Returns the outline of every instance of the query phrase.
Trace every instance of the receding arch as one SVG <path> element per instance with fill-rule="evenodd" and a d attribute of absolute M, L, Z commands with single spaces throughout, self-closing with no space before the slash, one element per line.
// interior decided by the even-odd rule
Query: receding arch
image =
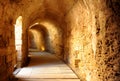
<path fill-rule="evenodd" d="M 42 32 L 43 37 L 44 35 L 45 47 L 45 51 L 47 51 L 55 54 L 60 57 L 62 56 L 61 53 L 62 40 L 61 42 L 62 38 L 62 34 L 61 29 L 57 26 L 59 25 L 55 25 L 54 23 L 47 21 L 37 21 L 37 22 L 30 26 L 28 30 L 31 29 L 37 29 Z"/>
<path fill-rule="evenodd" d="M 28 30 L 28 33 L 30 34 L 30 32 L 33 36 L 31 39 L 31 36 L 29 34 L 28 42 L 29 47 L 32 47 L 33 49 L 33 46 L 31 46 L 30 41 L 33 45 L 34 42 L 34 47 L 36 44 L 36 49 L 38 49 L 40 51 L 46 51 L 47 50 L 47 46 L 45 45 L 46 43 L 46 41 L 45 41 L 48 36 L 48 32 L 45 27 L 42 27 L 44 26 L 37 24 L 33 24 L 35 25 L 30 26 Z"/>

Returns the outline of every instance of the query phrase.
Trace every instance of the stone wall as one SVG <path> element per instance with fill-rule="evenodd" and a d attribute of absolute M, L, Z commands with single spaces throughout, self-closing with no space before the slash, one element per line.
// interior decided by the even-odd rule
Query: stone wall
<path fill-rule="evenodd" d="M 14 66 L 16 66 L 16 55 L 14 37 L 14 32 L 13 25 L 7 21 L 8 22 L 2 22 L 0 23 L 4 23 L 4 24 L 0 26 L 0 81 L 6 81 L 11 78 L 12 78 L 12 73 L 14 69 Z"/>
<path fill-rule="evenodd" d="M 29 48 L 36 49 L 37 49 L 36 42 L 35 44 L 34 36 L 32 32 L 31 33 L 29 29 L 28 36 L 29 36 L 28 39 L 28 48 L 31 49 Z"/>
<path fill-rule="evenodd" d="M 16 67 L 17 62 L 16 64 L 17 55 L 16 57 L 15 42 L 14 26 L 16 19 L 16 17 L 19 15 L 15 15 L 18 13 L 15 13 L 19 10 L 17 9 L 15 9 L 13 4 L 12 6 L 9 2 L 9 0 L 5 0 L 7 1 L 0 1 L 0 21 L 1 19 L 0 24 L 0 81 L 5 81 L 9 80 L 14 76 L 12 75 L 15 65 Z M 16 11 L 16 12 L 13 11 L 17 10 Z"/>
<path fill-rule="evenodd" d="M 119 64 L 120 58 L 120 31 L 119 33 L 120 29 L 120 22 L 119 24 L 120 19 L 120 15 L 119 11 L 120 7 L 120 1 L 118 0 L 115 1 L 109 0 L 106 1 L 107 10 L 108 10 L 105 16 L 103 16 L 102 17 L 101 12 L 99 16 L 96 16 L 96 21 L 100 23 L 96 23 L 96 28 L 97 44 L 96 57 L 98 68 L 97 67 L 98 73 L 99 78 L 104 80 L 105 81 L 118 81 L 120 80 L 119 76 L 120 78 L 120 62 Z M 104 25 L 102 26 L 101 24 L 103 23 Z M 103 20 L 104 22 L 104 23 L 102 22 Z"/>
<path fill-rule="evenodd" d="M 118 23 L 120 18 L 119 11 L 118 9 L 120 8 L 120 3 L 118 0 L 114 1 L 110 0 L 103 1 L 103 0 L 98 1 L 96 0 L 78 0 L 78 2 L 77 2 L 66 16 L 66 21 L 67 26 L 66 30 L 67 32 L 65 36 L 66 39 L 64 40 L 65 44 L 64 43 L 65 53 L 64 58 L 75 72 L 76 72 L 82 81 L 118 81 L 120 80 L 119 75 L 120 77 L 120 66 L 119 62 L 120 58 L 119 55 L 120 43 L 119 45 L 120 39 L 120 32 L 119 34 L 120 27 L 119 29 L 120 24 Z"/>

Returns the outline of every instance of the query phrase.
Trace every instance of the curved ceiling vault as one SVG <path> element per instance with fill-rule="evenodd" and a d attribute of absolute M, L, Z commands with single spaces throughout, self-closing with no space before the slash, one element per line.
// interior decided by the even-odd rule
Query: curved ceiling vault
<path fill-rule="evenodd" d="M 27 27 L 33 24 L 33 22 L 37 20 L 38 19 L 45 20 L 43 19 L 48 19 L 56 21 L 60 24 L 64 19 L 65 13 L 66 15 L 78 0 L 70 0 L 72 1 L 66 0 L 52 0 L 54 1 L 50 0 L 33 0 L 29 1 L 27 0 L 25 1 L 21 1 L 21 4 L 23 4 L 22 7 L 22 12 L 23 10 L 22 14 L 23 13 L 26 20 L 27 25 L 25 26 Z"/>
<path fill-rule="evenodd" d="M 24 20 L 24 28 L 27 29 L 36 23 L 38 23 L 43 26 L 45 27 L 48 32 L 47 43 L 49 49 L 52 53 L 61 54 L 62 46 L 63 45 L 62 38 L 64 26 L 63 28 L 62 23 L 64 22 L 64 18 L 67 13 L 71 10 L 74 5 L 78 0 L 70 0 L 72 1 L 66 0 L 61 0 L 63 1 L 59 0 L 33 0 L 29 1 L 28 0 L 24 1 L 20 1 L 23 2 L 22 9 L 23 12 L 22 12 Z"/>

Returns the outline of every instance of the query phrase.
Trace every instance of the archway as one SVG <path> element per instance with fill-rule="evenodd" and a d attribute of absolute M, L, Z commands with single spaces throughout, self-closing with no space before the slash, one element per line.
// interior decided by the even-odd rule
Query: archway
<path fill-rule="evenodd" d="M 34 50 L 42 52 L 45 51 L 49 51 L 47 46 L 48 40 L 49 42 L 48 37 L 49 37 L 47 29 L 43 26 L 39 24 L 35 24 L 37 23 L 33 24 L 33 25 L 29 27 L 28 32 L 28 45 L 29 51 L 34 51 Z"/>
<path fill-rule="evenodd" d="M 17 67 L 21 67 L 22 53 L 22 16 L 20 16 L 16 19 L 15 30 L 15 45 L 17 53 Z"/>
<path fill-rule="evenodd" d="M 62 40 L 61 42 L 62 38 L 62 32 L 60 27 L 59 29 L 59 25 L 57 25 L 53 22 L 49 20 L 41 20 L 43 21 L 40 20 L 35 21 L 38 22 L 34 24 L 29 27 L 29 29 L 33 29 L 31 30 L 35 29 L 40 30 L 38 31 L 42 32 L 42 34 L 44 38 L 43 38 L 45 42 L 44 41 L 45 45 L 45 51 L 52 53 L 59 57 L 62 57 L 61 53 L 62 45 Z"/>

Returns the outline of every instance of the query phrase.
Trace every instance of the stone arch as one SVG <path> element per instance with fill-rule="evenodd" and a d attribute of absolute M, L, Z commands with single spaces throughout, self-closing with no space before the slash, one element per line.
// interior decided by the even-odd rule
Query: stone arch
<path fill-rule="evenodd" d="M 58 54 L 59 52 L 60 54 L 62 42 L 61 40 L 62 38 L 61 37 L 63 36 L 59 35 L 60 33 L 60 29 L 56 28 L 52 23 L 44 21 L 40 21 L 42 22 L 39 22 L 30 26 L 29 28 L 35 28 L 43 31 L 43 34 L 45 38 L 44 37 L 45 41 L 45 45 L 46 51 L 53 53 L 54 53 L 58 56 L 63 56 Z M 53 41 L 55 40 L 59 40 L 57 42 Z"/>
<path fill-rule="evenodd" d="M 47 29 L 43 26 L 39 24 L 35 24 L 31 26 L 30 26 L 28 30 L 29 31 L 27 32 L 32 34 L 34 39 L 33 38 L 35 45 L 36 43 L 36 48 L 40 48 L 37 50 L 42 51 L 48 51 L 46 43 L 48 42 L 44 40 L 47 40 L 48 34 L 48 33 Z M 28 38 L 28 42 L 30 42 L 30 38 Z M 29 43 L 28 45 L 30 45 Z M 31 41 L 31 43 L 32 43 L 32 42 Z M 38 47 L 38 45 L 39 45 L 39 46 Z"/>

